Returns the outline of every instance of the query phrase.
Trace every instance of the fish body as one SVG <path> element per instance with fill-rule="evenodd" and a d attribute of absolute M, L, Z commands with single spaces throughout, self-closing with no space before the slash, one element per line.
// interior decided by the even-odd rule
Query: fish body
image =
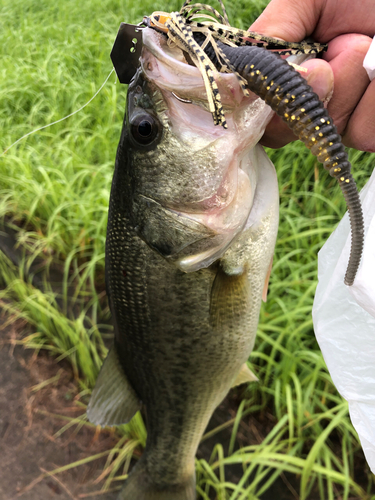
<path fill-rule="evenodd" d="M 253 378 L 246 364 L 254 344 L 262 295 L 272 259 L 278 226 L 278 187 L 274 167 L 261 147 L 256 145 L 273 113 L 254 95 L 245 98 L 234 75 L 221 74 L 217 80 L 229 128 L 214 127 L 199 70 L 187 62 L 182 51 L 168 46 L 164 37 L 148 27 L 144 31 L 141 65 L 128 89 L 127 109 L 117 154 L 110 201 L 106 248 L 106 267 L 107 289 L 114 324 L 115 342 L 101 371 L 88 408 L 88 417 L 92 422 L 103 425 L 114 425 L 128 422 L 143 403 L 146 411 L 148 435 L 144 453 L 127 480 L 119 498 L 125 500 L 193 500 L 195 496 L 195 456 L 199 442 L 213 412 L 232 386 Z"/>

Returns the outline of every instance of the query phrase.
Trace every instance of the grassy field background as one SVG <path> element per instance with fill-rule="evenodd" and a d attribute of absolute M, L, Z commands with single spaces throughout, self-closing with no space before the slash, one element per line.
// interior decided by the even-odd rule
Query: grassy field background
<path fill-rule="evenodd" d="M 291 487 L 290 498 L 351 499 L 374 499 L 373 478 L 364 462 L 356 433 L 350 422 L 347 405 L 333 385 L 314 336 L 311 311 L 317 280 L 317 253 L 344 213 L 345 205 L 338 187 L 302 144 L 295 143 L 280 150 L 268 151 L 277 168 L 281 201 L 280 226 L 268 299 L 262 308 L 256 345 L 249 361 L 261 382 L 249 386 L 232 422 L 232 437 L 228 447 L 221 445 L 219 435 L 210 460 L 197 460 L 198 493 L 206 500 L 215 492 L 219 500 L 259 499 L 277 479 L 289 473 L 296 477 L 297 491 Z M 112 74 L 104 88 L 91 104 L 77 115 L 28 137 L 0 157 L 0 218 L 15 230 L 19 248 L 24 252 L 24 266 L 15 266 L 0 253 L 0 305 L 8 310 L 11 322 L 17 317 L 26 318 L 34 333 L 23 340 L 26 346 L 36 349 L 49 349 L 52 354 L 70 361 L 81 389 L 83 402 L 92 388 L 106 350 L 103 339 L 111 335 L 104 285 L 104 249 L 109 193 L 116 151 L 124 113 L 126 90 Z M 72 0 L 3 0 L 0 9 L 0 41 L 2 49 L 0 68 L 0 151 L 4 150 L 24 134 L 67 115 L 80 107 L 94 95 L 112 69 L 109 55 L 120 21 L 138 23 L 144 15 L 157 10 L 171 11 L 180 9 L 180 1 L 143 1 L 141 8 L 139 2 L 107 0 L 80 2 Z M 145 444 L 146 432 L 141 415 L 120 429 L 118 445 L 108 456 L 105 487 L 109 487 L 115 475 L 126 476 L 134 451 L 139 452 Z M 244 0 L 226 5 L 231 23 L 246 29 L 265 7 L 267 1 Z M 63 272 L 62 283 L 51 283 L 46 273 L 44 292 L 32 286 L 27 271 L 37 259 L 41 259 L 47 272 L 50 266 L 58 266 Z M 352 150 L 350 155 L 359 188 L 367 181 L 375 163 L 374 156 Z M 250 418 L 259 431 L 260 440 L 249 434 L 239 450 L 235 445 L 242 422 Z M 242 479 L 235 485 L 225 475 L 238 463 L 243 469 Z"/>

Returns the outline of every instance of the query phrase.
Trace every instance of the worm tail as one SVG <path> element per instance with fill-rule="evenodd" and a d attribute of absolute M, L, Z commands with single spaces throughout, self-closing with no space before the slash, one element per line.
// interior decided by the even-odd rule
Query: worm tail
<path fill-rule="evenodd" d="M 351 226 L 351 252 L 344 282 L 349 286 L 353 284 L 359 265 L 362 253 L 364 236 L 362 208 L 355 182 L 350 172 L 351 166 L 347 154 L 331 118 L 316 94 L 296 70 L 276 54 L 257 46 L 232 47 L 219 43 L 219 47 L 229 60 L 233 67 L 242 77 L 246 79 L 248 88 L 264 100 L 289 126 L 298 137 L 312 152 L 329 172 L 338 182 L 345 198 L 349 214 Z M 216 56 L 211 46 L 207 46 L 206 53 L 217 64 Z"/>

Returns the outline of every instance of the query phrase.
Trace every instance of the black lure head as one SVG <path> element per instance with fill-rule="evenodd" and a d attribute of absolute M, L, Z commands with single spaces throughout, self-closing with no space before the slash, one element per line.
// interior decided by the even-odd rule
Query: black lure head
<path fill-rule="evenodd" d="M 129 84 L 135 74 L 139 64 L 142 46 L 142 27 L 136 25 L 121 23 L 119 30 L 110 55 L 113 64 L 120 83 L 125 84 Z"/>

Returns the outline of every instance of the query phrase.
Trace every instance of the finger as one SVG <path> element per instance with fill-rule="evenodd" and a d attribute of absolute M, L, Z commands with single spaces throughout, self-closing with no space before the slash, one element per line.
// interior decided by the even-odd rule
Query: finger
<path fill-rule="evenodd" d="M 375 152 L 375 80 L 373 80 L 367 89 L 361 100 L 354 111 L 350 119 L 347 127 L 343 136 L 343 141 L 345 145 L 364 151 Z"/>
<path fill-rule="evenodd" d="M 374 4 L 374 0 L 362 0 L 355 2 L 350 0 L 330 1 L 325 1 L 321 4 L 321 0 L 317 0 L 321 5 L 320 17 L 315 30 L 312 34 L 313 38 L 322 42 L 327 42 L 337 37 L 342 34 L 355 33 L 365 34 L 372 37 L 374 34 L 375 17 Z"/>
<path fill-rule="evenodd" d="M 302 66 L 308 70 L 307 73 L 300 73 L 306 78 L 307 82 L 313 89 L 322 101 L 327 101 L 332 94 L 333 88 L 333 73 L 329 64 L 325 61 L 317 59 L 312 59 L 303 63 Z M 279 117 L 276 114 L 269 123 L 263 136 L 260 142 L 263 146 L 274 148 L 279 148 L 297 139 L 297 138 L 285 122 Z"/>
<path fill-rule="evenodd" d="M 363 61 L 366 54 L 371 43 L 371 39 L 365 35 L 349 34 L 340 36 L 335 39 L 329 44 L 329 48 L 325 58 L 331 66 L 333 71 L 335 84 L 333 96 L 328 105 L 328 111 L 332 118 L 340 134 L 344 134 L 346 144 L 354 144 L 351 136 L 353 133 L 358 137 L 352 126 L 346 130 L 351 117 L 355 110 L 356 122 L 359 123 L 363 120 L 364 125 L 369 118 L 366 117 L 374 114 L 374 100 L 371 107 L 365 109 L 362 104 L 357 112 L 357 107 L 362 99 L 370 82 L 367 74 L 363 66 Z M 364 101 L 369 105 L 371 104 L 371 92 Z M 361 118 L 361 112 L 365 118 Z"/>
<path fill-rule="evenodd" d="M 267 126 L 265 131 L 260 141 L 259 141 L 261 145 L 271 148 L 275 149 L 280 148 L 293 141 L 297 140 L 297 138 L 292 131 L 286 124 L 279 116 L 275 114 Z"/>
<path fill-rule="evenodd" d="M 362 0 L 354 5 L 352 1 L 302 0 L 272 0 L 260 16 L 249 29 L 262 34 L 296 42 L 310 35 L 318 42 L 327 42 L 342 34 L 349 33 L 360 33 L 373 36 L 375 19 L 374 0 Z"/>
<path fill-rule="evenodd" d="M 319 19 L 321 10 L 321 1 L 309 0 L 273 0 L 266 8 L 257 20 L 251 25 L 250 30 L 266 35 L 282 39 L 288 41 L 299 41 L 312 33 Z"/>

